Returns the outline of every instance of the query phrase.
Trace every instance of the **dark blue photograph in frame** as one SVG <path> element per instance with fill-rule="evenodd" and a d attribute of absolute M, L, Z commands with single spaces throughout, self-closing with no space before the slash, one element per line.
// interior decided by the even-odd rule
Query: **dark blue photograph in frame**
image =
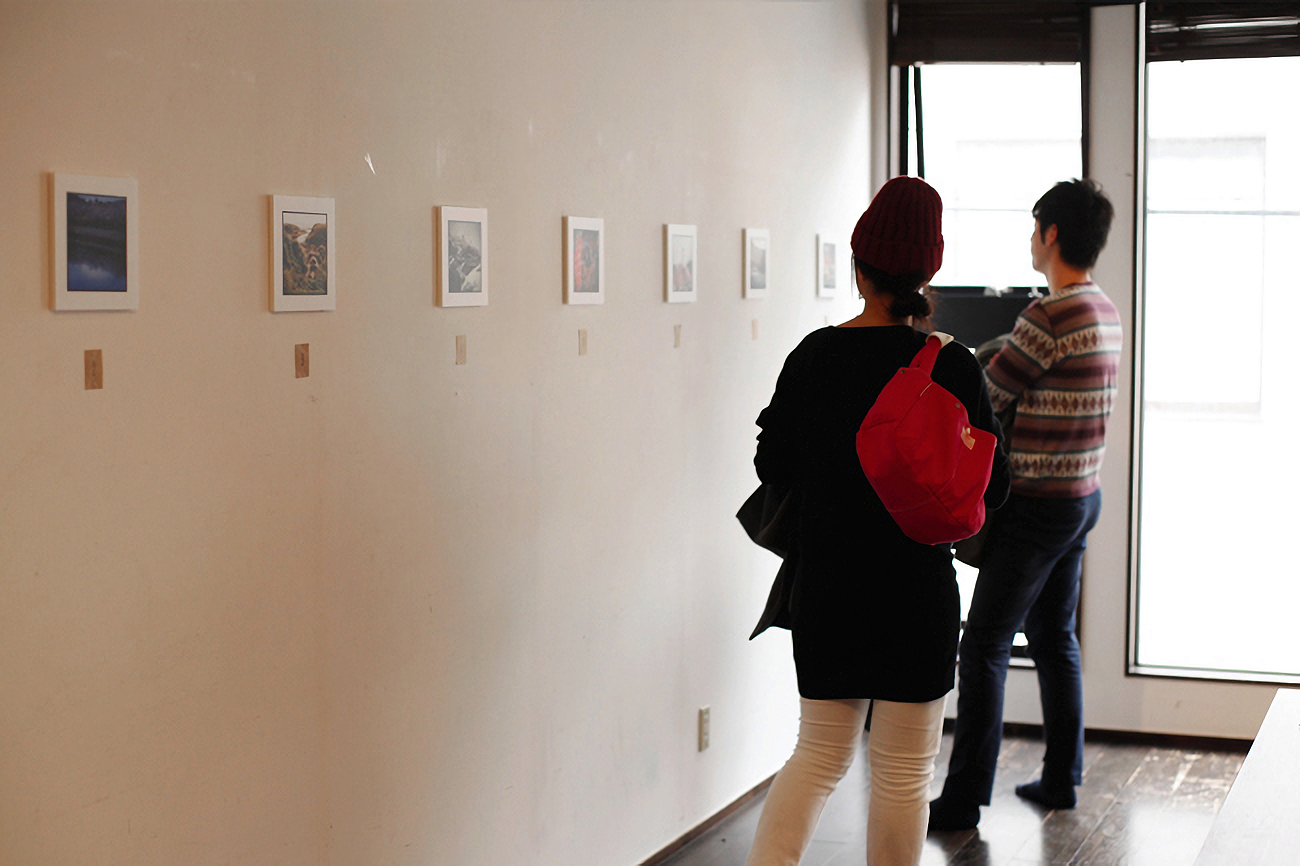
<path fill-rule="evenodd" d="M 51 260 L 52 308 L 59 311 L 136 310 L 139 304 L 140 270 L 138 182 L 133 178 L 65 174 L 51 173 Z"/>
<path fill-rule="evenodd" d="M 127 292 L 127 213 L 128 201 L 125 196 L 98 195 L 71 191 L 67 193 L 67 292 Z"/>

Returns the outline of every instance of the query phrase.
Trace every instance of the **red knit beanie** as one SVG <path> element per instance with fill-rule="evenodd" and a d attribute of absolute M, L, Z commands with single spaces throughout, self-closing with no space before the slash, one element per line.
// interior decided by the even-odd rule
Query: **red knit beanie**
<path fill-rule="evenodd" d="M 855 259 L 891 275 L 901 275 L 913 272 L 924 272 L 928 281 L 941 267 L 944 243 L 941 230 L 942 202 L 938 193 L 922 179 L 900 176 L 890 180 L 881 188 L 859 220 L 852 234 L 851 247 Z"/>

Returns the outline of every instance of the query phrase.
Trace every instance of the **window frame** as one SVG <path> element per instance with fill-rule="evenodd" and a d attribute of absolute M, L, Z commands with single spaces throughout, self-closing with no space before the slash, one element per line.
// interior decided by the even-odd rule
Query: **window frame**
<path fill-rule="evenodd" d="M 1085 5 L 1063 0 L 969 4 L 958 0 L 891 0 L 889 12 L 887 95 L 891 128 L 886 137 L 889 147 L 887 162 L 890 177 L 909 173 L 912 124 L 909 89 L 916 104 L 916 176 L 925 178 L 922 66 L 943 63 L 1003 65 L 1057 63 L 1078 64 L 1080 77 L 1080 151 L 1082 175 L 1089 176 L 1089 66 L 1091 17 Z M 1018 631 L 1011 650 L 1010 666 L 1031 669 L 1034 665 L 1028 656 L 1024 634 Z M 968 296 L 988 291 L 991 286 L 935 285 L 938 295 Z M 1043 286 L 1009 286 L 1007 297 L 1023 298 L 1026 305 L 1041 294 Z M 1082 596 L 1074 624 L 1082 642 Z"/>

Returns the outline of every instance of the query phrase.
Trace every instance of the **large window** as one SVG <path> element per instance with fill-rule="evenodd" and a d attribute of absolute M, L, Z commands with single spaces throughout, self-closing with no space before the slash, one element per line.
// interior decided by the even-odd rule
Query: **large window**
<path fill-rule="evenodd" d="M 1141 670 L 1288 681 L 1300 677 L 1300 646 L 1293 623 L 1300 606 L 1300 584 L 1291 521 L 1297 510 L 1289 494 L 1300 486 L 1300 460 L 1295 459 L 1295 431 L 1300 428 L 1300 386 L 1295 379 L 1295 326 L 1300 320 L 1300 284 L 1295 275 L 1295 250 L 1300 249 L 1300 114 L 1282 106 L 1283 95 L 1300 91 L 1300 57 L 1148 63 L 1146 242 L 1138 545 L 1135 617 L 1135 661 Z"/>
<path fill-rule="evenodd" d="M 1080 65 L 1076 63 L 1044 64 L 956 63 L 927 65 L 907 70 L 909 167 L 938 189 L 944 201 L 945 262 L 933 281 L 939 296 L 935 324 L 972 347 L 1011 330 L 1016 316 L 1045 286 L 1045 277 L 1033 271 L 1030 262 L 1031 209 L 1035 201 L 1056 182 L 1082 175 Z M 955 561 L 964 622 L 979 571 Z M 1019 633 L 1013 648 L 1014 658 L 1025 659 L 1027 640 Z"/>
<path fill-rule="evenodd" d="M 892 0 L 890 44 L 892 108 L 898 121 L 892 131 L 891 163 L 896 172 L 922 176 L 938 190 L 944 201 L 945 262 L 932 283 L 939 297 L 933 324 L 973 347 L 1011 330 L 1018 313 L 1045 287 L 1045 279 L 1031 269 L 1029 249 L 1033 204 L 1054 182 L 1084 175 L 1083 65 L 1089 20 L 1085 4 L 1055 0 L 973 3 L 968 0 Z M 964 620 L 979 572 L 956 562 Z M 1012 654 L 1024 662 L 1026 639 L 1019 634 Z"/>
<path fill-rule="evenodd" d="M 894 110 L 898 121 L 891 137 L 893 171 L 923 177 L 939 191 L 944 201 L 945 258 L 933 285 L 998 290 L 1046 285 L 1029 266 L 1030 208 L 1054 182 L 1083 175 L 1082 65 L 1086 52 L 1088 20 L 1085 4 L 1060 0 L 972 3 L 967 0 L 891 0 L 889 49 Z"/>

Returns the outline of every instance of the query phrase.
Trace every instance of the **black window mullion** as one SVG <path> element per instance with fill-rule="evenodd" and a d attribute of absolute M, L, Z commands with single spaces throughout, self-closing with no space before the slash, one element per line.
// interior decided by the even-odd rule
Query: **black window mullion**
<path fill-rule="evenodd" d="M 921 66 L 912 67 L 914 100 L 915 106 L 916 147 L 917 177 L 924 179 L 925 174 L 924 114 L 923 107 Z"/>
<path fill-rule="evenodd" d="M 899 69 L 900 84 L 899 89 L 899 156 L 898 171 L 899 175 L 909 175 L 910 129 L 909 107 L 910 77 L 912 67 L 904 66 Z"/>

